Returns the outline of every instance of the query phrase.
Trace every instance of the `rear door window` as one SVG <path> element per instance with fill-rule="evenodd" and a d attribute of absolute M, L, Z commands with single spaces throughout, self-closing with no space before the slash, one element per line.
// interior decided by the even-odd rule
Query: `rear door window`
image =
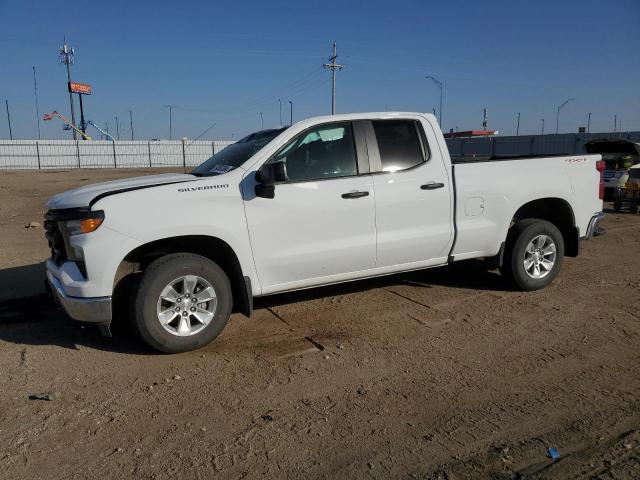
<path fill-rule="evenodd" d="M 394 172 L 408 169 L 416 166 L 426 161 L 428 157 L 428 151 L 419 130 L 419 126 L 416 121 L 410 120 L 378 120 L 372 122 L 379 150 L 383 172 Z"/>

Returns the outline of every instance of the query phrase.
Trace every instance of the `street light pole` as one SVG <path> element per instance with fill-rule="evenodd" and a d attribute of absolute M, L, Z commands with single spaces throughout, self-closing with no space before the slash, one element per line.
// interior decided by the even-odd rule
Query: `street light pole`
<path fill-rule="evenodd" d="M 440 89 L 440 101 L 439 118 L 440 128 L 443 129 L 442 119 L 443 117 L 442 113 L 443 103 L 443 82 L 439 80 L 432 76 L 427 76 L 424 78 L 432 80 L 436 86 Z"/>
<path fill-rule="evenodd" d="M 517 123 L 516 132 L 516 136 L 519 136 L 520 118 L 520 112 L 518 112 L 517 117 Z"/>
<path fill-rule="evenodd" d="M 35 104 L 36 108 L 37 124 L 38 139 L 42 138 L 41 137 L 40 124 L 39 108 L 38 101 L 37 87 L 36 76 L 36 70 L 35 66 L 32 67 L 33 71 L 34 88 Z"/>
<path fill-rule="evenodd" d="M 544 126 L 545 122 L 544 118 L 542 119 L 541 120 L 541 135 L 544 135 Z"/>
<path fill-rule="evenodd" d="M 264 125 L 263 112 L 260 112 L 261 126 L 261 130 L 265 129 L 264 128 Z"/>
<path fill-rule="evenodd" d="M 278 99 L 279 105 L 279 112 L 280 126 L 284 125 L 283 124 L 282 117 L 282 103 L 281 99 Z"/>
<path fill-rule="evenodd" d="M 132 119 L 132 111 L 133 110 L 129 109 L 130 122 L 131 138 L 132 142 L 134 139 L 133 121 Z"/>
<path fill-rule="evenodd" d="M 560 110 L 566 106 L 570 101 L 575 100 L 575 98 L 571 97 L 573 98 L 570 98 L 565 101 L 560 105 L 557 108 L 556 134 L 560 133 L 559 132 L 559 118 Z"/>
<path fill-rule="evenodd" d="M 292 125 L 293 121 L 293 103 L 290 99 L 289 101 L 290 107 L 290 126 Z"/>
<path fill-rule="evenodd" d="M 590 128 L 591 116 L 591 112 L 589 112 L 588 115 L 587 129 L 587 133 L 590 133 Z"/>

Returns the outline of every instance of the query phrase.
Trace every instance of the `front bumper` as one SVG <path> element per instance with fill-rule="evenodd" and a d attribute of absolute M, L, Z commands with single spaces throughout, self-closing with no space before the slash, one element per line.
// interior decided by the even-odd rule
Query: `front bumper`
<path fill-rule="evenodd" d="M 106 297 L 99 297 L 85 298 L 69 296 L 65 292 L 62 283 L 47 269 L 47 280 L 51 288 L 52 294 L 70 317 L 75 320 L 108 325 L 112 319 L 112 299 L 110 296 Z"/>
<path fill-rule="evenodd" d="M 585 240 L 589 240 L 596 236 L 600 235 L 605 232 L 600 228 L 598 226 L 601 220 L 603 219 L 604 215 L 601 211 L 593 215 L 588 225 L 585 237 L 584 238 Z"/>

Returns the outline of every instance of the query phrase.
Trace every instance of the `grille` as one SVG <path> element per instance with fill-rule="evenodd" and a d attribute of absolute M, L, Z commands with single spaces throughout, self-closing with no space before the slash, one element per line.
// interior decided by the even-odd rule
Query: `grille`
<path fill-rule="evenodd" d="M 44 223 L 45 231 L 45 236 L 48 242 L 49 247 L 51 251 L 51 257 L 56 264 L 60 265 L 67 260 L 67 255 L 64 237 L 58 226 L 58 222 L 48 218 L 49 214 L 45 216 L 46 219 Z"/>

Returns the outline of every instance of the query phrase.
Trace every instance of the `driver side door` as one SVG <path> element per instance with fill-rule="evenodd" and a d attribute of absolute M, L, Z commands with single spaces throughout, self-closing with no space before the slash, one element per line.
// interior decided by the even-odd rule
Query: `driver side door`
<path fill-rule="evenodd" d="M 299 134 L 282 147 L 268 162 L 283 162 L 286 167 L 286 181 L 276 184 L 274 199 L 255 197 L 245 200 L 245 209 L 251 244 L 258 276 L 264 294 L 345 280 L 358 276 L 357 272 L 374 268 L 376 252 L 375 205 L 373 182 L 369 172 L 363 136 L 353 122 L 335 122 L 313 127 Z"/>

